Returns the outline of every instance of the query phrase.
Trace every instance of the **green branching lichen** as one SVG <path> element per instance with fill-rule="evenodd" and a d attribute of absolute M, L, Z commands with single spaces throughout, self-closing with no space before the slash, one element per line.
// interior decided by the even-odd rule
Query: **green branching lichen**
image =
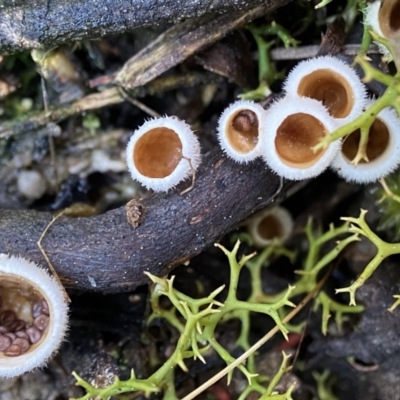
<path fill-rule="evenodd" d="M 343 293 L 348 292 L 350 295 L 350 305 L 356 305 L 355 298 L 355 294 L 358 288 L 362 286 L 365 282 L 373 273 L 377 269 L 384 259 L 392 255 L 400 253 L 400 243 L 387 243 L 377 236 L 369 227 L 365 220 L 366 210 L 361 210 L 360 216 L 358 218 L 348 217 L 341 219 L 351 223 L 349 231 L 366 237 L 376 246 L 377 252 L 373 259 L 368 264 L 362 273 L 350 287 L 338 289 L 337 288 L 336 293 Z"/>
<path fill-rule="evenodd" d="M 175 395 L 173 371 L 177 365 L 184 371 L 188 370 L 184 360 L 191 358 L 198 359 L 205 363 L 204 354 L 212 348 L 228 365 L 235 360 L 223 346 L 215 339 L 215 333 L 218 323 L 224 320 L 235 317 L 245 321 L 241 317 L 241 313 L 248 318 L 250 312 L 262 313 L 271 316 L 285 338 L 288 331 L 279 316 L 279 309 L 285 306 L 295 306 L 288 300 L 295 287 L 290 287 L 277 301 L 266 304 L 239 300 L 236 293 L 241 269 L 255 254 L 243 256 L 240 261 L 236 260 L 240 242 L 238 241 L 231 252 L 221 246 L 217 245 L 226 255 L 229 261 L 231 274 L 227 296 L 224 304 L 214 299 L 224 289 L 223 285 L 204 298 L 194 299 L 173 288 L 174 277 L 167 279 L 162 279 L 148 273 L 149 278 L 153 281 L 150 303 L 153 311 L 149 318 L 149 322 L 156 318 L 164 318 L 179 331 L 180 337 L 170 358 L 147 379 L 137 379 L 133 371 L 129 380 L 122 381 L 117 378 L 113 384 L 105 388 L 95 388 L 77 375 L 73 373 L 78 385 L 84 388 L 87 394 L 78 400 L 87 400 L 94 397 L 101 399 L 105 399 L 111 396 L 127 392 L 140 391 L 147 396 L 155 392 L 164 391 L 164 398 L 173 399 Z M 252 362 L 250 367 L 241 364 L 238 368 L 247 378 L 250 391 L 256 390 L 267 397 L 263 399 L 280 399 L 291 400 L 290 394 L 294 387 L 289 389 L 284 395 L 275 395 L 272 391 L 287 368 L 287 356 L 284 360 L 280 369 L 266 390 L 254 379 L 257 375 Z M 173 306 L 167 310 L 159 304 L 162 296 L 167 297 Z M 247 334 L 246 338 L 242 337 L 242 343 L 245 348 L 249 347 Z M 228 377 L 228 383 L 232 377 L 232 370 Z M 244 330 L 248 333 L 250 327 L 245 326 Z"/>
<path fill-rule="evenodd" d="M 363 306 L 355 306 L 354 293 L 358 289 L 379 265 L 382 260 L 391 254 L 400 253 L 400 244 L 390 244 L 383 241 L 372 232 L 366 223 L 364 218 L 366 211 L 362 211 L 359 218 L 342 218 L 348 222 L 338 227 L 331 225 L 326 233 L 314 228 L 311 219 L 308 221 L 305 232 L 309 245 L 302 269 L 296 272 L 301 276 L 294 285 L 280 293 L 267 295 L 263 292 L 261 275 L 262 269 L 270 260 L 279 256 L 285 256 L 294 261 L 295 253 L 286 249 L 277 240 L 257 255 L 251 254 L 236 260 L 240 242 L 230 251 L 217 244 L 228 258 L 230 269 L 230 279 L 225 302 L 220 302 L 215 299 L 224 290 L 223 285 L 204 298 L 193 298 L 179 291 L 174 288 L 174 277 L 166 279 L 147 274 L 153 283 L 150 298 L 152 312 L 148 319 L 148 323 L 157 318 L 164 318 L 179 332 L 180 336 L 173 353 L 148 379 L 137 379 L 132 371 L 130 379 L 121 382 L 117 377 L 113 384 L 106 388 L 95 388 L 74 373 L 78 385 L 83 387 L 88 393 L 79 400 L 87 400 L 96 396 L 100 399 L 126 392 L 139 391 L 147 396 L 155 392 L 164 392 L 164 399 L 176 399 L 173 370 L 178 366 L 184 371 L 188 370 L 185 360 L 194 358 L 206 363 L 206 354 L 213 350 L 229 365 L 235 360 L 231 355 L 216 339 L 216 330 L 219 323 L 232 319 L 238 319 L 241 323 L 241 330 L 236 343 L 245 350 L 250 349 L 250 313 L 260 313 L 270 316 L 282 334 L 286 338 L 290 328 L 281 321 L 287 314 L 286 308 L 295 306 L 291 300 L 296 296 L 311 293 L 317 285 L 319 273 L 336 259 L 339 254 L 351 243 L 359 240 L 359 234 L 367 237 L 378 247 L 378 252 L 362 274 L 350 287 L 336 290 L 339 292 L 349 292 L 351 297 L 350 306 L 339 303 L 322 291 L 318 293 L 315 299 L 315 309 L 322 308 L 322 333 L 327 334 L 329 316 L 334 313 L 336 322 L 340 327 L 344 314 L 362 312 Z M 247 377 L 248 385 L 238 400 L 243 400 L 252 392 L 259 393 L 264 400 L 290 400 L 294 385 L 285 394 L 277 394 L 273 392 L 277 382 L 287 370 L 287 356 L 285 355 L 280 369 L 265 389 L 265 377 L 258 376 L 254 353 L 248 359 L 246 365 L 240 364 L 237 368 Z M 246 301 L 237 299 L 237 289 L 241 272 L 244 267 L 249 270 L 251 278 L 251 293 Z M 161 297 L 167 297 L 172 307 L 164 308 L 160 303 Z M 328 252 L 325 247 L 350 231 Z M 392 306 L 393 310 L 400 302 L 400 295 L 398 301 Z M 232 378 L 232 370 L 228 375 L 228 383 Z"/>
<path fill-rule="evenodd" d="M 291 366 L 288 366 L 288 361 L 291 355 L 286 355 L 283 351 L 282 353 L 283 357 L 282 362 L 277 372 L 271 380 L 266 390 L 260 383 L 255 382 L 254 384 L 248 386 L 241 394 L 237 400 L 243 400 L 247 399 L 250 393 L 255 392 L 261 394 L 260 400 L 293 400 L 291 394 L 295 388 L 295 384 L 292 384 L 286 392 L 282 394 L 278 394 L 274 390 L 277 385 L 282 378 L 284 374 L 291 370 Z"/>
<path fill-rule="evenodd" d="M 309 219 L 305 231 L 309 246 L 307 255 L 305 259 L 301 270 L 296 271 L 300 276 L 299 280 L 295 282 L 295 287 L 291 290 L 289 299 L 293 298 L 297 296 L 310 293 L 314 288 L 318 281 L 318 276 L 322 269 L 329 265 L 341 252 L 348 244 L 358 240 L 358 234 L 351 235 L 337 242 L 335 247 L 327 253 L 321 256 L 323 246 L 340 236 L 348 233 L 348 224 L 344 224 L 339 227 L 330 226 L 328 231 L 324 233 L 319 230 L 314 233 L 312 221 L 313 220 Z M 263 293 L 261 286 L 261 268 L 265 263 L 268 258 L 274 255 L 284 255 L 292 259 L 294 254 L 276 244 L 268 247 L 259 255 L 248 261 L 246 265 L 250 271 L 252 284 L 252 292 L 248 300 L 265 303 L 274 303 L 284 296 L 284 292 L 273 295 L 267 295 Z M 327 332 L 328 322 L 332 312 L 335 316 L 335 320 L 340 329 L 343 319 L 343 314 L 348 313 L 357 313 L 363 311 L 363 306 L 352 307 L 340 303 L 330 298 L 325 292 L 321 291 L 316 297 L 315 302 L 315 310 L 321 307 L 322 311 L 322 324 L 321 329 L 324 336 Z M 287 325 L 286 328 L 296 332 L 302 329 L 302 326 L 296 327 Z M 248 323 L 244 316 L 241 312 L 242 328 L 247 327 Z M 279 312 L 282 319 L 285 315 L 284 308 L 279 308 Z M 242 333 L 240 338 L 246 337 L 247 333 Z"/>
<path fill-rule="evenodd" d="M 378 203 L 378 207 L 381 217 L 377 229 L 385 232 L 391 236 L 394 241 L 400 239 L 400 173 L 394 173 L 385 178 L 382 178 L 380 181 L 382 188 L 374 191 L 379 199 Z"/>

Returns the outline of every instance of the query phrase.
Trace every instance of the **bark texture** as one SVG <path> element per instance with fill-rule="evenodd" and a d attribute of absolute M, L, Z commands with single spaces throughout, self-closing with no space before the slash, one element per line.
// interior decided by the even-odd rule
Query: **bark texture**
<path fill-rule="evenodd" d="M 29 1 L 21 0 L 1 0 L 0 5 L 0 47 L 0 54 L 14 53 L 22 50 L 54 47 L 65 43 L 98 38 L 106 35 L 122 33 L 139 27 L 169 23 L 177 23 L 188 18 L 200 17 L 206 14 L 216 14 L 248 9 L 263 4 L 273 4 L 277 6 L 285 4 L 289 0 L 187 0 L 183 2 L 174 0 L 33 0 Z"/>
<path fill-rule="evenodd" d="M 240 221 L 255 211 L 269 204 L 281 187 L 280 178 L 272 173 L 261 160 L 244 166 L 237 164 L 223 156 L 219 149 L 205 157 L 192 191 L 180 196 L 180 191 L 190 184 L 186 181 L 178 189 L 166 194 L 157 194 L 141 202 L 144 213 L 141 224 L 135 229 L 127 221 L 126 212 L 124 207 L 90 218 L 77 218 L 61 217 L 50 228 L 42 243 L 50 260 L 66 287 L 95 291 L 118 292 L 132 289 L 148 281 L 143 272 L 148 271 L 156 275 L 164 274 L 202 251 L 237 226 Z M 52 214 L 33 211 L 16 211 L 0 210 L 0 252 L 21 255 L 45 266 L 45 261 L 38 248 L 36 243 L 45 228 L 52 218 Z"/>

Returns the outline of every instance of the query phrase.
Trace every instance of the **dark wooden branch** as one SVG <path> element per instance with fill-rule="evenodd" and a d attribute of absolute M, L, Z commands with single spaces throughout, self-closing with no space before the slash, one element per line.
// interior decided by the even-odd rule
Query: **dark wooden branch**
<path fill-rule="evenodd" d="M 43 246 L 53 265 L 66 287 L 95 291 L 118 292 L 132 289 L 148 281 L 143 272 L 148 271 L 156 275 L 165 274 L 173 268 L 198 254 L 237 226 L 239 222 L 253 212 L 269 204 L 276 193 L 280 191 L 280 179 L 270 171 L 261 160 L 245 165 L 239 165 L 224 157 L 219 149 L 205 156 L 193 190 L 182 196 L 178 193 L 190 183 L 186 182 L 175 190 L 167 194 L 157 194 L 142 202 L 145 211 L 142 223 L 135 229 L 128 223 L 124 207 L 90 218 L 76 218 L 62 217 L 53 224 L 42 242 Z M 43 213 L 32 211 L 16 211 L 0 210 L 0 253 L 19 254 L 43 265 L 46 263 L 35 244 L 52 217 L 49 213 Z"/>
<path fill-rule="evenodd" d="M 229 13 L 219 16 L 209 15 L 193 20 L 188 20 L 169 29 L 125 63 L 125 64 L 115 77 L 115 83 L 127 89 L 132 89 L 146 84 L 164 72 L 183 61 L 192 55 L 207 47 L 221 39 L 226 35 L 255 19 L 260 17 L 289 2 L 290 0 L 272 0 L 264 2 L 265 4 L 244 11 L 240 11 Z"/>
<path fill-rule="evenodd" d="M 99 0 L 95 2 L 91 0 L 0 0 L 0 9 L 0 54 L 7 54 L 29 49 L 48 48 L 55 47 L 64 43 L 97 38 L 107 35 L 121 33 L 139 27 L 169 23 L 177 23 L 188 18 L 198 17 L 210 13 L 224 13 L 251 8 L 263 4 L 283 4 L 288 1 L 274 0 L 207 0 L 187 1 L 165 0 Z"/>

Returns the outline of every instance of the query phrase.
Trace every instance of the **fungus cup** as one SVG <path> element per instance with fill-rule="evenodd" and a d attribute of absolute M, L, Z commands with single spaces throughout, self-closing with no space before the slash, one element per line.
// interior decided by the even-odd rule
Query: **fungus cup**
<path fill-rule="evenodd" d="M 290 236 L 293 228 L 293 220 L 289 212 L 284 207 L 277 206 L 261 211 L 251 218 L 247 224 L 247 229 L 252 238 L 254 245 L 258 247 L 263 248 L 270 244 L 277 239 L 283 242 Z"/>
<path fill-rule="evenodd" d="M 397 65 L 400 58 L 400 0 L 387 0 L 385 1 L 376 1 L 368 5 L 365 10 L 366 15 L 365 20 L 366 25 L 370 26 L 374 32 L 386 40 L 391 51 L 391 53 L 384 44 L 377 42 L 378 46 L 381 50 L 382 54 L 391 60 L 393 55 Z"/>
<path fill-rule="evenodd" d="M 379 10 L 378 17 L 379 25 L 384 37 L 389 38 L 400 35 L 400 0 L 388 0 L 379 3 L 382 4 Z"/>
<path fill-rule="evenodd" d="M 379 12 L 382 2 L 379 0 L 369 3 L 365 9 L 365 23 L 366 25 L 371 27 L 375 33 L 376 33 L 380 36 L 383 37 L 385 36 L 381 29 L 380 23 Z"/>
<path fill-rule="evenodd" d="M 152 189 L 155 191 L 167 191 L 194 173 L 201 161 L 199 143 L 197 137 L 186 123 L 174 117 L 163 117 L 150 120 L 146 122 L 134 132 L 128 143 L 126 154 L 126 159 L 127 165 L 133 179 L 137 180 L 148 189 Z"/>
<path fill-rule="evenodd" d="M 261 137 L 262 155 L 269 167 L 279 175 L 292 180 L 300 180 L 317 176 L 327 168 L 340 149 L 341 141 L 332 142 L 325 150 L 313 152 L 311 148 L 317 144 L 325 136 L 335 129 L 337 125 L 320 102 L 307 98 L 285 98 L 272 106 L 268 111 L 266 119 L 266 130 Z"/>
<path fill-rule="evenodd" d="M 231 158 L 240 163 L 246 163 L 253 160 L 261 155 L 260 148 L 260 132 L 262 132 L 264 121 L 266 111 L 259 105 L 253 102 L 240 100 L 235 102 L 225 109 L 219 120 L 218 127 L 218 139 L 221 147 L 226 154 Z"/>
<path fill-rule="evenodd" d="M 368 141 L 366 149 L 366 154 L 368 158 L 368 162 L 363 160 L 356 165 L 351 162 L 356 156 L 358 150 L 360 138 L 360 130 L 353 132 L 344 139 L 341 150 L 332 162 L 331 167 L 343 178 L 347 181 L 359 183 L 370 183 L 388 175 L 396 169 L 400 163 L 400 121 L 395 111 L 389 108 L 385 108 L 378 114 L 369 131 Z M 370 100 L 368 107 L 373 103 Z"/>
<path fill-rule="evenodd" d="M 329 56 L 323 56 L 303 61 L 299 63 L 289 74 L 285 82 L 285 91 L 288 96 L 298 96 L 311 98 L 320 101 L 327 109 L 331 116 L 337 120 L 340 126 L 353 120 L 362 113 L 366 99 L 366 89 L 355 72 L 351 67 L 335 57 Z"/>
<path fill-rule="evenodd" d="M 35 368 L 43 366 L 47 361 L 58 349 L 65 335 L 68 324 L 68 309 L 63 290 L 54 278 L 48 275 L 46 271 L 32 262 L 20 257 L 9 256 L 5 254 L 0 254 L 0 378 L 11 378 L 22 374 Z"/>

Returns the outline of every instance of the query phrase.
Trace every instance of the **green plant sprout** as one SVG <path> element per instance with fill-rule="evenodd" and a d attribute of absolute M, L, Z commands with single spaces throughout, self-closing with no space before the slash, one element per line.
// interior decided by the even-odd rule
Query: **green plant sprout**
<path fill-rule="evenodd" d="M 373 259 L 368 264 L 360 276 L 356 279 L 354 283 L 348 287 L 339 289 L 336 290 L 336 293 L 350 293 L 350 305 L 356 306 L 355 295 L 358 288 L 362 286 L 365 282 L 373 273 L 377 269 L 384 259 L 392 255 L 400 253 L 400 243 L 389 243 L 384 241 L 375 234 L 369 227 L 365 220 L 366 210 L 361 210 L 359 218 L 347 217 L 341 219 L 351 223 L 349 231 L 366 237 L 377 247 L 377 252 Z"/>
<path fill-rule="evenodd" d="M 328 370 L 324 370 L 324 373 L 319 373 L 315 372 L 314 371 L 313 376 L 317 383 L 317 388 L 318 396 L 319 400 L 338 400 L 338 399 L 332 392 L 332 386 L 335 380 L 335 378 L 330 375 L 330 371 Z"/>
<path fill-rule="evenodd" d="M 128 392 L 141 391 L 146 396 L 156 392 L 164 392 L 164 399 L 172 400 L 176 399 L 172 372 L 177 365 L 183 370 L 188 371 L 185 360 L 190 358 L 199 359 L 205 363 L 204 355 L 212 349 L 229 365 L 235 360 L 215 338 L 215 330 L 219 322 L 226 320 L 229 315 L 239 310 L 261 313 L 271 316 L 283 335 L 287 337 L 287 330 L 279 316 L 278 310 L 285 306 L 295 306 L 287 299 L 294 288 L 290 286 L 284 295 L 273 304 L 261 304 L 238 300 L 236 295 L 238 282 L 241 269 L 255 254 L 243 256 L 240 261 L 236 260 L 240 242 L 238 241 L 231 252 L 220 245 L 216 244 L 228 257 L 231 274 L 227 296 L 224 304 L 214 299 L 224 289 L 223 285 L 206 297 L 198 299 L 192 298 L 173 288 L 174 277 L 163 279 L 147 273 L 153 284 L 150 299 L 151 306 L 153 311 L 149 318 L 149 322 L 156 318 L 164 318 L 179 331 L 180 336 L 173 353 L 158 370 L 157 370 L 147 379 L 137 379 L 133 370 L 128 380 L 122 382 L 117 376 L 113 384 L 104 388 L 96 388 L 73 372 L 77 384 L 85 389 L 87 393 L 78 400 L 88 400 L 94 397 L 101 399 L 106 399 L 114 395 Z M 244 365 L 239 365 L 238 369 L 246 376 L 250 388 L 255 383 L 254 379 L 257 374 L 252 372 Z M 264 398 L 277 400 L 284 399 L 289 400 L 291 391 L 287 391 L 286 397 L 279 397 L 269 392 L 270 384 L 266 392 L 268 397 Z M 173 306 L 168 309 L 161 307 L 159 299 L 163 296 L 167 297 Z M 228 374 L 228 383 L 231 379 L 233 371 Z M 286 361 L 282 365 L 286 368 Z"/>
<path fill-rule="evenodd" d="M 269 54 L 270 48 L 275 44 L 276 40 L 266 41 L 264 36 L 273 35 L 281 40 L 286 48 L 295 47 L 300 43 L 293 38 L 287 30 L 273 20 L 270 24 L 258 27 L 253 24 L 249 24 L 247 27 L 256 42 L 258 53 L 259 86 L 255 89 L 245 93 L 240 96 L 243 100 L 261 100 L 271 94 L 270 85 L 275 80 L 283 77 L 282 73 L 277 72 Z"/>
<path fill-rule="evenodd" d="M 362 114 L 357 118 L 349 123 L 337 129 L 329 135 L 325 136 L 317 145 L 312 148 L 314 152 L 327 148 L 330 143 L 346 136 L 360 129 L 360 140 L 357 153 L 352 163 L 356 165 L 363 160 L 369 162 L 366 152 L 370 128 L 376 117 L 380 111 L 387 107 L 393 107 L 400 116 L 400 102 L 398 101 L 400 97 L 400 72 L 397 72 L 395 76 L 388 75 L 375 68 L 363 57 L 357 56 L 355 60 L 363 69 L 365 74 L 364 81 L 368 82 L 374 79 L 386 85 L 387 87 L 384 93 Z"/>

